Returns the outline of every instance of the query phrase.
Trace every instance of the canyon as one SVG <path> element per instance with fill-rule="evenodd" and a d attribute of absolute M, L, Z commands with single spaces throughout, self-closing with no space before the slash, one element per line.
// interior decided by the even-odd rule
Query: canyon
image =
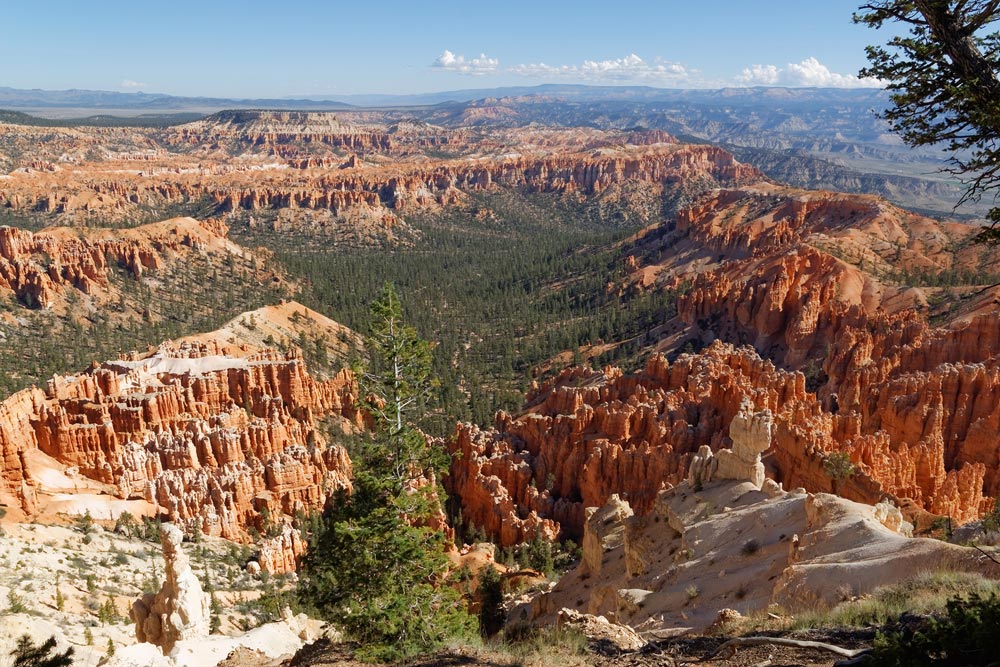
<path fill-rule="evenodd" d="M 981 564 L 970 550 L 925 538 L 986 517 L 1000 489 L 1000 248 L 976 243 L 977 226 L 912 214 L 877 196 L 806 190 L 776 183 L 716 145 L 685 144 L 660 129 L 522 126 L 504 114 L 521 103 L 501 102 L 407 114 L 404 110 L 317 112 L 240 110 L 164 128 L 0 126 L 0 222 L 0 286 L 0 354 L 14 391 L 0 402 L 0 501 L 4 525 L 72 523 L 87 515 L 109 527 L 125 513 L 171 522 L 164 550 L 174 555 L 182 538 L 249 545 L 239 570 L 293 576 L 308 545 L 307 517 L 351 489 L 355 464 L 347 449 L 369 427 L 355 371 L 365 354 L 366 296 L 383 281 L 396 283 L 421 336 L 433 340 L 436 400 L 419 419 L 429 442 L 451 454 L 447 475 L 424 474 L 416 484 L 443 488 L 427 526 L 444 535 L 456 567 L 471 552 L 480 568 L 536 539 L 582 543 L 581 562 L 557 585 L 512 608 L 514 621 L 557 623 L 566 610 L 669 631 L 707 631 L 724 601 L 745 611 L 837 604 L 836 578 L 858 580 L 850 595 L 866 595 L 929 559 L 965 572 Z M 171 604 L 166 593 L 137 611 L 152 638 Z M 105 336 L 116 353 L 88 357 L 87 338 Z M 760 541 L 760 554 L 738 554 L 743 535 Z M 34 347 L 44 348 L 47 363 L 25 371 Z M 85 350 L 81 356 L 44 347 L 55 340 Z M 483 535 L 501 549 L 460 544 Z M 871 572 L 842 563 L 856 556 Z"/>
<path fill-rule="evenodd" d="M 82 374 L 53 377 L 44 389 L 33 387 L 14 394 L 0 404 L 0 438 L 4 485 L 0 497 L 13 516 L 28 520 L 65 512 L 76 515 L 90 510 L 97 519 L 113 520 L 125 510 L 137 515 L 162 516 L 187 530 L 246 542 L 253 533 L 260 549 L 259 565 L 275 573 L 293 569 L 305 545 L 289 524 L 293 517 L 322 509 L 327 498 L 339 489 L 350 488 L 351 463 L 344 448 L 328 441 L 320 422 L 351 432 L 362 426 L 353 378 L 348 369 L 322 380 L 310 374 L 295 343 L 295 330 L 325 331 L 333 353 L 346 356 L 345 334 L 353 345 L 358 341 L 337 324 L 293 302 L 245 314 L 222 330 L 98 364 Z M 251 329 L 250 322 L 273 336 L 285 331 L 288 352 L 254 345 L 231 335 L 238 328 Z"/>
<path fill-rule="evenodd" d="M 79 225 L 114 222 L 123 226 L 171 210 L 195 210 L 212 215 L 245 217 L 244 223 L 280 231 L 304 231 L 367 243 L 406 236 L 411 214 L 461 204 L 469 193 L 504 188 L 577 197 L 622 198 L 625 185 L 645 184 L 673 196 L 687 195 L 715 184 L 737 184 L 759 177 L 759 173 L 714 146 L 681 144 L 662 131 L 630 132 L 540 128 L 525 130 L 443 128 L 418 122 L 391 122 L 374 114 L 350 116 L 332 113 L 225 111 L 203 120 L 162 130 L 96 128 L 59 130 L 0 125 L 0 153 L 7 153 L 8 173 L 0 179 L 0 207 L 9 213 L 48 223 Z M 277 212 L 290 209 L 298 215 L 277 220 Z"/>
<path fill-rule="evenodd" d="M 581 538 L 586 507 L 601 506 L 616 493 L 639 514 L 649 512 L 657 493 L 681 480 L 699 446 L 723 447 L 728 441 L 723 431 L 743 399 L 774 414 L 775 440 L 765 459 L 771 477 L 787 487 L 830 493 L 873 505 L 888 497 L 904 508 L 920 529 L 929 530 L 936 516 L 962 523 L 981 517 L 997 490 L 1000 357 L 1000 289 L 982 267 L 997 266 L 997 250 L 969 243 L 976 230 L 965 225 L 938 222 L 896 209 L 878 198 L 804 191 L 763 184 L 741 189 L 714 191 L 680 212 L 675 221 L 648 229 L 634 242 L 622 291 L 677 290 L 677 315 L 659 327 L 651 355 L 640 372 L 572 368 L 530 391 L 519 414 L 499 413 L 491 430 L 461 424 L 447 445 L 457 458 L 446 484 L 462 500 L 463 520 L 506 544 L 516 544 L 537 534 Z M 849 456 L 855 472 L 845 480 L 832 479 L 823 462 L 839 452 Z M 703 347 L 699 353 L 676 354 L 684 347 Z M 945 288 L 942 276 L 954 278 Z"/>

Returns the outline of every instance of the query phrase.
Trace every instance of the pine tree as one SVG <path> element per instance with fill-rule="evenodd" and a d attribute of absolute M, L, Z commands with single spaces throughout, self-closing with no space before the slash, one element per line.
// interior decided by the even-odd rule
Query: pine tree
<path fill-rule="evenodd" d="M 357 369 L 365 409 L 373 415 L 378 444 L 375 451 L 368 452 L 373 464 L 388 467 L 383 472 L 390 474 L 399 485 L 411 479 L 414 468 L 433 466 L 440 467 L 444 462 L 441 451 L 426 446 L 425 438 L 413 427 L 417 420 L 410 416 L 426 410 L 429 398 L 439 383 L 432 375 L 432 356 L 430 344 L 418 336 L 415 329 L 404 322 L 401 302 L 393 285 L 387 282 L 379 299 L 373 302 L 370 312 L 370 332 L 367 343 L 370 356 L 368 366 Z"/>
<path fill-rule="evenodd" d="M 73 647 L 68 648 L 65 652 L 52 654 L 57 644 L 54 636 L 37 646 L 33 643 L 28 635 L 23 635 L 18 639 L 15 649 L 10 653 L 14 659 L 11 667 L 70 667 L 73 663 L 72 657 L 75 651 Z"/>
<path fill-rule="evenodd" d="M 499 573 L 493 565 L 489 565 L 479 574 L 478 596 L 480 601 L 479 622 L 479 632 L 484 637 L 492 637 L 502 629 L 506 618 L 506 614 L 503 605 L 502 581 Z"/>
<path fill-rule="evenodd" d="M 468 634 L 473 625 L 455 589 L 441 584 L 448 567 L 444 535 L 426 526 L 425 518 L 438 509 L 431 489 L 421 482 L 443 459 L 412 424 L 409 415 L 423 405 L 432 383 L 430 346 L 403 322 L 400 300 L 390 284 L 371 308 L 372 321 L 368 349 L 372 358 L 368 367 L 360 370 L 362 392 L 374 421 L 374 437 L 355 451 L 355 476 L 351 494 L 341 491 L 312 538 L 311 547 L 304 560 L 299 589 L 300 601 L 315 608 L 326 619 L 337 622 L 363 647 L 360 653 L 366 657 L 388 660 L 431 650 L 453 635 Z"/>

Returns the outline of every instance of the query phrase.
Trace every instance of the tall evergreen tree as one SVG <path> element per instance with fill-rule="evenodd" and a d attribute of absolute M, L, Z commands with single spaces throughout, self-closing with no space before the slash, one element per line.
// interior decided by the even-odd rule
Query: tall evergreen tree
<path fill-rule="evenodd" d="M 456 590 L 443 583 L 448 569 L 444 534 L 427 526 L 431 514 L 438 511 L 435 495 L 425 482 L 434 476 L 428 474 L 442 460 L 412 423 L 417 409 L 422 407 L 431 384 L 431 348 L 403 321 L 401 304 L 394 288 L 388 284 L 371 308 L 371 335 L 367 341 L 370 363 L 358 372 L 365 403 L 374 419 L 373 437 L 351 452 L 356 463 L 352 492 L 340 492 L 312 538 L 310 549 L 304 559 L 299 588 L 300 600 L 343 628 L 354 639 L 362 644 L 362 656 L 387 660 L 431 650 L 450 637 L 469 633 L 474 624 Z"/>

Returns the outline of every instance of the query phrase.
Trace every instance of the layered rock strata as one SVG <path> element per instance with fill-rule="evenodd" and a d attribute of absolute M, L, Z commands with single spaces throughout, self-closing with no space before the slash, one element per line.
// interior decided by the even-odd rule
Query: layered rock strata
<path fill-rule="evenodd" d="M 49 470 L 64 470 L 122 500 L 144 500 L 177 525 L 230 539 L 246 540 L 250 531 L 277 534 L 262 546 L 261 564 L 276 571 L 290 570 L 305 547 L 297 535 L 280 527 L 290 517 L 322 508 L 331 492 L 350 486 L 351 464 L 344 448 L 327 442 L 319 427 L 319 420 L 332 417 L 348 430 L 361 427 L 353 375 L 346 370 L 324 381 L 310 376 L 297 350 L 283 353 L 270 349 L 227 348 L 210 339 L 204 342 L 165 344 L 153 352 L 99 364 L 79 375 L 52 378 L 45 390 L 33 388 L 15 394 L 0 404 L 0 451 L 3 455 L 3 498 L 29 516 L 41 510 L 40 495 L 66 491 L 51 487 Z"/>
<path fill-rule="evenodd" d="M 111 275 L 118 268 L 125 270 L 134 278 L 140 278 L 146 271 L 159 269 L 170 259 L 200 251 L 241 254 L 242 250 L 224 239 L 229 228 L 218 222 L 200 223 L 190 218 L 177 218 L 128 230 L 74 230 L 66 228 L 49 228 L 36 233 L 13 227 L 0 227 L 0 290 L 10 290 L 20 300 L 29 306 L 45 308 L 51 307 L 62 293 L 71 288 L 89 295 L 97 295 L 108 289 Z"/>
<path fill-rule="evenodd" d="M 654 196 L 698 193 L 717 185 L 731 186 L 759 179 L 760 174 L 717 147 L 680 144 L 664 132 L 608 132 L 584 128 L 446 129 L 416 122 L 379 120 L 378 115 L 353 114 L 352 118 L 330 113 L 233 111 L 165 130 L 91 128 L 46 130 L 0 124 L 0 152 L 8 144 L 13 155 L 29 151 L 37 158 L 0 177 L 0 207 L 45 220 L 54 219 L 75 225 L 110 219 L 131 220 L 166 207 L 192 203 L 224 213 L 250 212 L 250 223 L 273 225 L 276 231 L 316 231 L 339 235 L 346 228 L 381 237 L 402 234 L 405 215 L 461 204 L 468 193 L 511 189 L 562 194 L 574 198 L 608 196 L 628 208 L 633 205 L 615 192 L 640 185 Z M 280 210 L 296 213 L 281 220 L 273 219 Z"/>
<path fill-rule="evenodd" d="M 600 372 L 570 369 L 528 396 L 528 409 L 517 418 L 500 412 L 493 431 L 462 424 L 448 444 L 457 458 L 445 483 L 461 499 L 464 520 L 511 545 L 539 534 L 580 538 L 587 507 L 602 506 L 614 493 L 623 497 L 637 513 L 646 514 L 659 490 L 681 481 L 693 455 L 699 462 L 694 468 L 709 479 L 752 472 L 755 483 L 762 483 L 765 468 L 756 459 L 764 451 L 767 474 L 788 488 L 803 486 L 814 491 L 835 491 L 849 498 L 874 504 L 886 497 L 907 498 L 931 513 L 952 516 L 958 523 L 976 518 L 989 506 L 983 482 L 997 474 L 977 460 L 949 461 L 940 440 L 893 447 L 893 438 L 903 435 L 886 421 L 865 423 L 857 413 L 830 413 L 806 387 L 803 373 L 781 370 L 752 351 L 716 342 L 699 355 L 682 355 L 672 366 L 661 356 L 651 356 L 643 372 L 627 375 L 612 367 Z M 857 472 L 836 484 L 823 463 L 832 452 L 847 451 Z M 997 404 L 984 402 L 985 413 L 969 412 L 975 432 L 989 433 Z M 896 405 L 933 405 L 939 400 L 928 394 Z M 941 428 L 942 419 L 928 421 L 927 428 Z"/>

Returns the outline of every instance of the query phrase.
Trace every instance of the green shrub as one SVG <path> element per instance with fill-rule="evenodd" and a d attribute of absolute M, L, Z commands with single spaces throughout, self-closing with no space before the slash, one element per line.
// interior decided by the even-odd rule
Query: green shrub
<path fill-rule="evenodd" d="M 82 515 L 77 515 L 74 519 L 74 523 L 77 529 L 84 533 L 86 535 L 88 535 L 95 530 L 95 523 L 89 509 Z"/>
<path fill-rule="evenodd" d="M 993 593 L 986 597 L 973 593 L 966 598 L 954 598 L 948 602 L 945 616 L 938 618 L 931 618 L 922 628 L 884 633 L 877 635 L 870 665 L 874 667 L 910 667 L 929 666 L 956 667 L 995 664 L 1000 651 L 1000 597 Z"/>
<path fill-rule="evenodd" d="M 122 620 L 122 617 L 119 613 L 113 597 L 109 594 L 106 600 L 99 608 L 97 614 L 98 620 L 103 624 L 115 624 Z"/>
<path fill-rule="evenodd" d="M 113 529 L 115 533 L 129 537 L 137 536 L 139 529 L 139 525 L 134 516 L 130 513 L 126 511 L 121 513 L 118 518 Z"/>
<path fill-rule="evenodd" d="M 12 589 L 8 594 L 8 612 L 13 614 L 20 613 L 26 613 L 28 610 L 22 598 L 16 594 Z"/>
<path fill-rule="evenodd" d="M 480 601 L 480 609 L 478 618 L 480 635 L 484 637 L 492 637 L 502 629 L 506 618 L 506 614 L 503 605 L 502 581 L 499 573 L 492 565 L 488 565 L 480 574 L 478 590 Z"/>
<path fill-rule="evenodd" d="M 555 565 L 552 542 L 536 534 L 536 536 L 522 547 L 520 560 L 522 566 L 536 570 L 547 576 L 553 575 Z"/>

